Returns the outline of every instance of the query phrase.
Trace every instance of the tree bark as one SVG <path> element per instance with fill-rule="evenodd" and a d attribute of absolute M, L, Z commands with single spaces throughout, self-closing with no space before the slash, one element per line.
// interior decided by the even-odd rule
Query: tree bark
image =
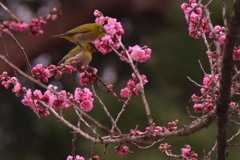
<path fill-rule="evenodd" d="M 235 0 L 233 7 L 233 9 L 230 21 L 228 25 L 227 32 L 223 54 L 223 59 L 221 71 L 220 83 L 219 96 L 218 96 L 216 113 L 217 119 L 217 160 L 224 160 L 226 159 L 227 135 L 227 124 L 228 120 L 227 115 L 229 108 L 229 103 L 231 102 L 230 91 L 231 85 L 231 81 L 233 69 L 233 51 L 237 38 L 237 34 L 240 22 L 240 0 Z"/>

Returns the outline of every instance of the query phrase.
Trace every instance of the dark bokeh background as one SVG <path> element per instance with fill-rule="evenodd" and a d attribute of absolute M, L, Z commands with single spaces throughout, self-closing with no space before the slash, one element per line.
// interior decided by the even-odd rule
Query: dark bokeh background
<path fill-rule="evenodd" d="M 93 11 L 96 9 L 100 10 L 104 15 L 117 18 L 122 24 L 125 30 L 123 41 L 126 46 L 138 44 L 142 46 L 146 45 L 153 49 L 152 56 L 150 60 L 143 64 L 139 64 L 140 72 L 148 76 L 149 82 L 146 86 L 146 92 L 147 96 L 155 122 L 159 125 L 167 125 L 167 121 L 172 121 L 178 118 L 180 127 L 187 124 L 191 121 L 186 111 L 188 105 L 191 109 L 190 96 L 194 93 L 199 93 L 199 89 L 187 80 L 187 76 L 201 83 L 203 75 L 198 63 L 199 59 L 207 71 L 208 69 L 208 61 L 205 55 L 205 48 L 201 40 L 196 40 L 188 36 L 187 25 L 182 11 L 180 6 L 183 1 L 153 0 L 64 0 L 3 0 L 2 2 L 8 6 L 15 14 L 27 21 L 34 17 L 46 15 L 54 6 L 61 9 L 62 14 L 56 21 L 48 23 L 44 28 L 45 34 L 37 38 L 29 36 L 25 33 L 15 33 L 16 37 L 25 49 L 30 59 L 33 66 L 38 63 L 49 64 L 51 63 L 56 64 L 74 45 L 64 40 L 49 37 L 56 34 L 62 33 L 81 24 L 94 21 Z M 71 130 L 56 120 L 53 116 L 38 118 L 29 108 L 22 105 L 19 100 L 9 91 L 0 88 L 0 159 L 7 160 L 15 159 L 36 160 L 65 159 L 71 152 L 71 145 L 72 135 Z M 91 65 L 99 69 L 99 74 L 106 82 L 111 83 L 115 86 L 115 91 L 119 93 L 120 89 L 124 87 L 132 72 L 129 66 L 119 60 L 115 54 L 111 53 L 104 56 L 99 53 L 95 54 Z M 200 157 L 212 147 L 216 138 L 214 123 L 210 127 L 188 137 L 173 138 L 168 140 L 163 140 L 163 143 L 168 143 L 172 145 L 175 153 L 180 155 L 180 148 L 186 144 L 190 144 L 193 150 L 199 153 Z M 143 106 L 138 97 L 132 99 L 127 111 L 122 118 L 119 124 L 125 133 L 138 125 L 139 130 L 144 130 L 147 124 Z M 169 159 L 158 150 L 158 145 L 146 150 L 141 150 L 131 145 L 128 147 L 136 154 L 129 154 L 123 157 L 118 156 L 113 149 L 113 145 L 109 145 L 106 159 L 144 160 L 147 158 L 152 160 L 159 159 Z M 3 36 L 5 42 L 9 53 L 11 61 L 23 69 L 25 69 L 25 63 L 22 57 L 21 51 L 17 48 L 15 43 L 7 36 Z M 52 83 L 68 91 L 73 91 L 75 87 L 79 85 L 75 74 L 71 75 L 63 76 L 60 81 L 52 81 Z M 121 106 L 100 87 L 96 87 L 99 93 L 115 118 Z M 78 136 L 77 153 L 89 159 L 92 143 Z M 108 126 L 109 122 L 99 104 L 95 102 L 95 108 L 90 114 L 100 120 L 104 124 Z M 221 3 L 216 3 L 210 6 L 214 15 L 213 22 L 216 24 L 222 24 L 220 9 Z M 95 149 L 94 154 L 102 155 L 104 146 L 98 144 Z M 76 120 L 73 113 L 69 111 L 71 113 L 66 113 L 67 118 L 76 124 Z M 12 72 L 7 65 L 0 61 L 0 71 L 6 70 Z M 8 18 L 5 12 L 0 8 L 0 19 L 3 20 Z M 230 159 L 234 159 L 234 154 L 238 150 L 233 148 L 229 153 Z M 0 50 L 0 54 L 5 54 L 2 44 Z M 32 86 L 23 79 L 22 82 L 27 86 Z"/>

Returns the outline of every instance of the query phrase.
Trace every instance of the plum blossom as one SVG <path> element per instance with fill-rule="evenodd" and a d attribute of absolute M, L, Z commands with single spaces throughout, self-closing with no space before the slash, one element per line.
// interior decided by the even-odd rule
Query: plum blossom
<path fill-rule="evenodd" d="M 81 156 L 77 155 L 76 155 L 75 159 L 73 159 L 73 156 L 69 155 L 66 160 L 81 160 L 85 160 L 85 158 Z"/>
<path fill-rule="evenodd" d="M 138 96 L 138 92 L 140 88 L 139 80 L 138 79 L 134 73 L 132 73 L 132 79 L 130 79 L 127 83 L 127 87 L 126 87 L 122 89 L 121 88 L 120 94 L 121 96 L 126 98 L 130 96 L 130 92 L 131 93 L 135 96 Z M 141 75 L 141 77 L 143 85 L 146 85 L 144 84 L 148 83 L 147 77 L 145 75 Z"/>
<path fill-rule="evenodd" d="M 126 155 L 129 151 L 129 147 L 125 146 L 115 146 L 114 148 L 116 152 L 117 153 L 121 156 L 122 156 Z"/>
<path fill-rule="evenodd" d="M 98 70 L 95 68 L 87 68 L 89 69 L 84 69 L 80 70 L 80 83 L 82 86 L 86 86 L 87 84 L 92 83 L 95 79 L 96 81 L 96 77 Z M 84 70 L 85 72 L 82 71 Z"/>
<path fill-rule="evenodd" d="M 210 38 L 214 39 L 216 35 L 216 39 L 217 38 L 220 45 L 224 45 L 225 40 L 226 38 L 225 27 L 222 27 L 218 25 L 217 24 L 214 28 L 215 36 L 214 33 L 210 32 L 209 34 L 209 38 Z M 215 39 L 214 42 L 216 43 Z"/>
<path fill-rule="evenodd" d="M 107 34 L 99 39 L 98 39 L 93 42 L 95 46 L 100 52 L 104 54 L 108 53 L 112 51 L 112 48 L 108 45 L 110 45 L 115 49 L 119 49 L 120 45 L 118 38 L 122 39 L 121 38 L 124 33 L 124 31 L 120 22 L 117 22 L 117 19 L 109 17 L 104 17 L 102 13 L 100 11 L 96 10 L 94 11 L 94 15 L 96 18 L 95 22 L 104 26 L 105 31 L 106 29 Z"/>
<path fill-rule="evenodd" d="M 131 58 L 132 58 L 133 61 L 141 62 L 145 62 L 146 61 L 150 58 L 151 54 L 151 49 L 146 46 L 141 47 L 138 45 L 136 45 L 132 47 L 130 46 L 128 50 L 129 53 Z M 125 52 L 126 51 L 121 51 L 120 54 L 124 57 L 120 57 L 121 60 L 124 61 L 125 61 L 126 58 L 128 61 L 128 58 Z"/>
<path fill-rule="evenodd" d="M 182 160 L 186 160 L 190 159 L 193 160 L 197 160 L 198 156 L 198 154 L 193 151 L 191 151 L 191 146 L 189 145 L 185 145 L 185 147 L 181 149 L 182 155 Z"/>
<path fill-rule="evenodd" d="M 189 4 L 185 3 L 182 4 L 181 7 L 183 9 L 185 17 L 186 20 L 189 25 L 188 27 L 189 33 L 189 35 L 197 39 L 201 38 L 203 33 L 205 33 L 209 32 L 209 30 L 208 21 L 206 17 L 203 13 L 203 9 L 200 7 L 198 5 L 195 0 L 189 0 Z"/>
<path fill-rule="evenodd" d="M 87 88 L 82 89 L 80 88 L 76 88 L 74 94 L 74 98 L 75 102 L 79 105 L 81 109 L 87 112 L 91 111 L 93 108 L 93 103 L 94 99 L 92 98 L 93 96 L 92 92 Z"/>

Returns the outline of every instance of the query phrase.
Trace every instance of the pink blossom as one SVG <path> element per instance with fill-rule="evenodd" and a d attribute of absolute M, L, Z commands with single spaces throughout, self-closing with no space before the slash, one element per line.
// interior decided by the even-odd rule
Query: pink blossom
<path fill-rule="evenodd" d="M 79 105 L 81 109 L 87 112 L 91 111 L 93 108 L 93 103 L 94 99 L 92 97 L 93 95 L 91 91 L 87 88 L 82 89 L 80 88 L 76 88 L 74 94 L 74 98 L 75 102 Z"/>
<path fill-rule="evenodd" d="M 207 103 L 204 107 L 204 111 L 207 112 L 208 112 L 212 111 L 214 106 L 213 103 Z"/>
<path fill-rule="evenodd" d="M 14 21 L 10 22 L 10 26 L 9 24 L 10 28 L 11 29 L 18 31 L 25 31 L 28 27 L 28 25 L 21 20 L 17 22 Z"/>
<path fill-rule="evenodd" d="M 194 104 L 193 109 L 194 107 L 195 112 L 199 112 L 198 113 L 202 112 L 203 106 L 202 104 Z"/>
<path fill-rule="evenodd" d="M 192 160 L 197 160 L 198 156 L 198 154 L 193 151 L 191 151 L 191 146 L 189 145 L 185 145 L 185 147 L 181 149 L 182 155 L 182 159 L 185 160 L 191 159 Z"/>
<path fill-rule="evenodd" d="M 99 39 L 98 39 L 93 42 L 95 46 L 100 52 L 104 54 L 108 53 L 112 51 L 112 48 L 108 45 L 110 45 L 115 49 L 119 49 L 120 45 L 120 44 L 116 36 L 118 36 L 121 40 L 121 37 L 124 33 L 124 31 L 120 22 L 116 22 L 118 21 L 114 18 L 108 17 L 104 17 L 102 13 L 100 11 L 96 10 L 94 11 L 94 15 L 96 18 L 95 22 L 100 24 L 103 25 L 105 30 L 106 30 L 107 34 Z"/>
<path fill-rule="evenodd" d="M 83 101 L 80 103 L 80 105 L 81 109 L 87 112 L 91 111 L 93 107 L 93 105 L 91 101 L 87 100 Z"/>
<path fill-rule="evenodd" d="M 127 87 L 123 88 L 125 89 L 123 89 L 120 91 L 120 95 L 123 97 L 128 95 L 128 91 L 129 89 L 130 92 L 132 92 L 134 96 L 138 96 L 138 92 L 140 88 L 139 80 L 138 79 L 134 73 L 132 75 L 132 79 L 130 79 L 127 83 Z M 146 85 L 144 84 L 148 83 L 147 77 L 145 75 L 141 75 L 143 85 Z M 127 91 L 127 89 L 125 88 L 129 88 L 128 89 Z"/>
<path fill-rule="evenodd" d="M 229 105 L 231 109 L 236 109 L 237 107 L 236 103 L 234 102 L 230 102 Z"/>
<path fill-rule="evenodd" d="M 98 71 L 96 68 L 89 68 L 86 70 L 84 69 L 80 70 L 80 83 L 82 86 L 86 86 L 87 84 L 91 83 L 96 80 L 96 76 Z"/>
<path fill-rule="evenodd" d="M 155 127 L 153 132 L 157 134 L 158 133 L 160 133 L 164 131 L 164 128 L 159 126 L 157 126 Z"/>
<path fill-rule="evenodd" d="M 151 128 L 150 127 L 146 127 L 145 130 L 146 132 L 150 132 L 151 130 Z"/>
<path fill-rule="evenodd" d="M 226 38 L 225 27 L 222 27 L 218 25 L 214 27 L 214 31 L 216 35 L 216 39 L 217 38 L 220 45 L 224 45 L 225 40 Z M 215 35 L 211 32 L 209 34 L 209 38 L 215 39 Z M 216 40 L 213 41 L 216 43 Z"/>
<path fill-rule="evenodd" d="M 129 151 L 129 147 L 125 146 L 115 146 L 114 148 L 117 153 L 121 156 L 122 156 L 126 155 Z"/>
<path fill-rule="evenodd" d="M 189 25 L 188 29 L 189 31 L 189 35 L 197 39 L 201 38 L 203 33 L 205 33 L 209 32 L 209 28 L 207 19 L 205 15 L 201 13 L 203 12 L 201 7 L 198 7 L 195 1 L 196 0 L 190 0 L 189 2 L 190 4 L 183 3 L 181 6 L 184 12 L 185 18 Z"/>
<path fill-rule="evenodd" d="M 240 48 L 235 47 L 234 50 L 234 59 L 239 60 L 240 60 Z"/>
<path fill-rule="evenodd" d="M 191 146 L 190 145 L 186 145 L 184 149 L 183 147 L 181 150 L 183 156 L 188 157 L 189 155 L 190 149 L 191 151 Z"/>
<path fill-rule="evenodd" d="M 59 94 L 57 95 L 55 100 L 53 102 L 53 108 L 56 110 L 58 110 L 62 108 L 68 108 L 70 107 L 68 102 L 65 100 L 69 97 L 67 97 L 67 92 L 64 90 L 61 91 L 57 93 Z"/>
<path fill-rule="evenodd" d="M 46 24 L 46 21 L 41 17 L 39 18 L 35 18 L 30 21 L 28 25 L 29 25 L 30 35 L 33 35 L 38 36 L 43 34 L 44 32 L 41 27 Z"/>
<path fill-rule="evenodd" d="M 150 58 L 151 54 L 151 49 L 149 48 L 146 47 L 148 46 L 141 47 L 137 45 L 136 45 L 132 47 L 129 47 L 129 51 L 128 49 L 130 56 L 131 54 L 131 58 L 135 61 L 140 62 L 144 62 L 148 60 Z"/>
<path fill-rule="evenodd" d="M 130 92 L 131 92 L 128 87 L 125 87 L 123 90 L 122 88 L 120 94 L 121 96 L 126 98 L 130 96 Z"/>
<path fill-rule="evenodd" d="M 73 156 L 69 155 L 66 160 L 73 160 Z"/>
<path fill-rule="evenodd" d="M 18 82 L 16 82 L 14 88 L 13 87 L 12 92 L 14 92 L 15 93 L 20 91 L 21 89 L 21 84 Z"/>
<path fill-rule="evenodd" d="M 211 79 L 208 77 L 211 75 L 205 75 L 203 81 L 203 83 L 205 87 L 209 87 L 211 83 Z"/>
<path fill-rule="evenodd" d="M 170 145 L 166 143 L 162 144 L 160 144 L 159 149 L 160 150 L 164 153 L 168 154 L 167 155 L 171 154 L 172 150 L 171 152 L 171 145 Z"/>
<path fill-rule="evenodd" d="M 84 157 L 77 155 L 76 154 L 75 160 L 85 160 Z"/>
<path fill-rule="evenodd" d="M 198 96 L 197 98 L 196 94 L 193 94 L 191 97 L 192 101 L 194 102 L 198 100 Z"/>

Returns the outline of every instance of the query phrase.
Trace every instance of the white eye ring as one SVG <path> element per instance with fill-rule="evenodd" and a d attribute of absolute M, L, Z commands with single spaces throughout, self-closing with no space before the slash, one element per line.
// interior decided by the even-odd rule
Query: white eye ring
<path fill-rule="evenodd" d="M 100 33 L 101 32 L 104 32 L 104 29 L 103 28 L 99 28 Z"/>
<path fill-rule="evenodd" d="M 92 49 L 92 47 L 88 47 L 88 50 L 91 51 Z"/>

